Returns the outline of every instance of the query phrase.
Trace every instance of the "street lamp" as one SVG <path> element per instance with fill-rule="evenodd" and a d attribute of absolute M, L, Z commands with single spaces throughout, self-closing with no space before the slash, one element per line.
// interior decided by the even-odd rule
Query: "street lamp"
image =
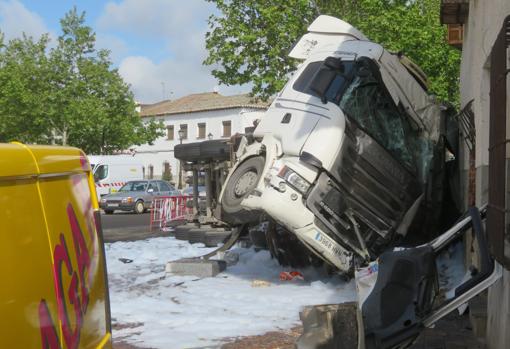
<path fill-rule="evenodd" d="M 180 160 L 179 165 L 179 176 L 178 185 L 178 189 L 182 189 L 182 172 L 183 168 L 182 164 L 182 160 Z M 184 131 L 181 127 L 178 132 L 178 135 L 180 143 L 181 144 L 184 137 Z"/>
<path fill-rule="evenodd" d="M 212 140 L 213 138 L 213 134 L 211 133 L 209 133 L 207 137 L 208 137 L 208 140 Z"/>

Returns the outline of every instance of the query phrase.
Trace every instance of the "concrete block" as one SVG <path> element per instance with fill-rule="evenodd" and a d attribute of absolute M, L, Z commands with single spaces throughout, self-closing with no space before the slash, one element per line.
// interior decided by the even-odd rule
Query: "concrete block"
<path fill-rule="evenodd" d="M 298 340 L 296 344 L 296 349 L 314 349 L 318 348 L 325 349 L 343 349 L 358 348 L 358 330 L 361 325 L 361 316 L 356 302 L 347 302 L 349 303 L 306 306 L 300 314 L 300 317 L 303 324 L 303 333 Z"/>
<path fill-rule="evenodd" d="M 239 254 L 235 252 L 228 250 L 224 252 L 218 252 L 217 254 L 217 258 L 218 258 L 225 261 L 227 266 L 232 266 L 238 263 L 239 259 Z"/>
<path fill-rule="evenodd" d="M 172 261 L 167 263 L 165 271 L 168 273 L 179 275 L 193 275 L 199 277 L 213 277 L 226 269 L 227 262 L 220 260 L 211 260 L 193 259 L 189 258 L 187 259 L 183 259 Z"/>

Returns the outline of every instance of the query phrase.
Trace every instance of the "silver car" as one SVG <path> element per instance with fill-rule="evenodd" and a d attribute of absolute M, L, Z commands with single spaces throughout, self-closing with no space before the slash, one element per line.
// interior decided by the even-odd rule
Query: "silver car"
<path fill-rule="evenodd" d="M 166 182 L 161 180 L 139 180 L 135 181 L 130 181 L 120 188 L 118 192 L 113 193 L 103 196 L 100 201 L 100 207 L 104 210 L 106 214 L 113 214 L 115 210 L 129 211 L 133 211 L 138 214 L 141 214 L 151 207 L 153 199 L 158 196 L 180 196 L 181 194 L 178 190 Z"/>

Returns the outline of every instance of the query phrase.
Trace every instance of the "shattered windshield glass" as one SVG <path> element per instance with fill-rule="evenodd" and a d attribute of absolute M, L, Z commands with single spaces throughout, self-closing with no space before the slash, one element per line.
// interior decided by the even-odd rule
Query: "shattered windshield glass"
<path fill-rule="evenodd" d="M 331 83 L 326 92 L 325 99 L 330 102 L 337 104 L 344 112 L 349 119 L 355 123 L 397 159 L 401 163 L 414 172 L 416 168 L 415 155 L 418 149 L 418 137 L 417 132 L 413 130 L 409 122 L 407 115 L 396 106 L 382 81 L 377 65 L 370 58 L 361 57 L 355 61 L 343 61 L 343 71 L 338 73 Z M 322 61 L 309 63 L 292 87 L 297 91 L 316 96 L 314 92 L 309 88 L 315 74 L 324 66 Z"/>
<path fill-rule="evenodd" d="M 354 121 L 372 137 L 401 162 L 411 169 L 415 169 L 414 152 L 416 135 L 411 126 L 406 115 L 397 108 L 382 82 L 375 69 L 377 69 L 374 63 L 367 59 L 360 59 L 357 63 L 351 82 L 340 99 L 339 106 L 350 119 Z"/>

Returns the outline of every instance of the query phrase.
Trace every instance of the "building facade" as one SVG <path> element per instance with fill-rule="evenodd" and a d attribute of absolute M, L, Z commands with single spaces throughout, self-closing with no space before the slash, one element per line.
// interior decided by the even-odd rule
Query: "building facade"
<path fill-rule="evenodd" d="M 132 148 L 135 157 L 139 159 L 144 166 L 144 177 L 149 178 L 162 178 L 164 173 L 171 173 L 172 181 L 176 182 L 179 170 L 179 163 L 174 157 L 174 146 L 181 143 L 198 142 L 209 139 L 228 139 L 236 133 L 244 133 L 247 127 L 252 127 L 255 120 L 260 119 L 267 108 L 269 103 L 253 100 L 247 95 L 223 96 L 217 92 L 193 94 L 171 101 L 165 101 L 153 104 L 140 106 L 140 116 L 146 120 L 161 120 L 165 126 L 165 135 L 155 140 L 152 145 L 146 144 Z"/>
<path fill-rule="evenodd" d="M 504 268 L 503 277 L 489 289 L 487 297 L 485 336 L 487 347 L 493 349 L 506 348 L 510 346 L 510 194 L 510 148 L 509 144 L 510 134 L 510 86 L 508 76 L 510 65 L 510 0 L 442 0 L 441 13 L 441 22 L 449 25 L 449 39 L 457 39 L 457 43 L 452 43 L 462 49 L 462 57 L 460 81 L 461 107 L 467 120 L 472 119 L 474 135 L 473 147 L 464 146 L 463 163 L 465 204 L 488 205 L 488 210 L 486 227 L 491 253 Z M 466 131 L 463 136 L 470 139 Z"/>

